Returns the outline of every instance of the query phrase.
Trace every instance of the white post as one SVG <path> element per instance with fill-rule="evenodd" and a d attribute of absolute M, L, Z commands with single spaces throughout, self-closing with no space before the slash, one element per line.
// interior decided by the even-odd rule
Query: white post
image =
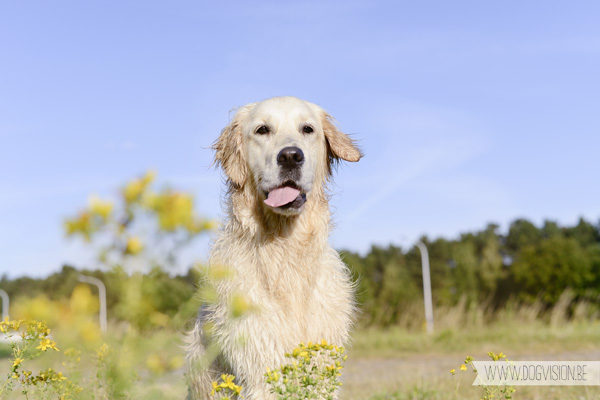
<path fill-rule="evenodd" d="M 427 333 L 429 334 L 433 332 L 434 326 L 433 314 L 432 305 L 431 282 L 430 277 L 429 258 L 427 249 L 425 245 L 422 241 L 417 241 L 415 245 L 419 248 L 421 255 L 422 265 L 423 285 L 425 312 L 426 323 Z"/>
<path fill-rule="evenodd" d="M 5 320 L 8 318 L 9 314 L 9 297 L 5 290 L 0 289 L 0 296 L 2 299 L 2 319 Z"/>
<path fill-rule="evenodd" d="M 100 326 L 102 333 L 106 333 L 107 329 L 107 320 L 106 297 L 106 289 L 104 284 L 101 280 L 91 276 L 83 275 L 79 275 L 78 279 L 79 281 L 97 286 L 99 290 L 99 299 L 100 303 L 99 318 Z"/>

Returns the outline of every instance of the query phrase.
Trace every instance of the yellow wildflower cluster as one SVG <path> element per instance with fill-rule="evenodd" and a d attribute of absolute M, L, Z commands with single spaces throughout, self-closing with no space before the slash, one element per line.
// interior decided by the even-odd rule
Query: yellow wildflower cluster
<path fill-rule="evenodd" d="M 65 220 L 64 224 L 67 235 L 80 234 L 84 237 L 84 239 L 89 241 L 92 234 L 108 221 L 113 210 L 113 206 L 112 202 L 102 200 L 97 196 L 92 196 L 89 201 L 89 208 L 79 213 L 76 217 Z"/>
<path fill-rule="evenodd" d="M 50 332 L 45 323 L 36 321 L 9 320 L 8 317 L 0 323 L 0 332 L 4 333 L 9 339 L 16 335 L 20 336 L 21 340 L 40 341 L 40 346 L 36 347 L 44 352 L 48 348 L 50 348 L 58 351 L 59 350 L 55 347 L 56 343 L 48 339 Z"/>
<path fill-rule="evenodd" d="M 338 379 L 343 367 L 342 363 L 347 359 L 344 348 L 330 344 L 324 340 L 319 343 L 302 343 L 290 353 L 286 353 L 286 357 L 291 358 L 291 363 L 274 370 L 267 369 L 266 382 L 270 385 L 272 393 L 279 395 L 279 399 L 333 398 L 337 389 L 341 384 Z"/>
<path fill-rule="evenodd" d="M 143 177 L 133 180 L 126 184 L 122 191 L 123 197 L 127 203 L 132 203 L 139 202 L 142 198 L 146 190 L 156 177 L 156 173 L 153 171 L 148 171 Z"/>
<path fill-rule="evenodd" d="M 218 399 L 223 400 L 228 400 L 232 398 L 231 396 L 240 396 L 241 391 L 242 387 L 234 383 L 235 376 L 227 374 L 222 374 L 220 383 L 215 381 L 212 382 L 212 388 L 211 395 L 213 396 L 218 393 L 219 395 Z"/>
<path fill-rule="evenodd" d="M 67 235 L 80 234 L 84 237 L 85 240 L 89 241 L 94 230 L 92 215 L 87 211 L 80 212 L 76 217 L 71 219 L 67 219 L 64 224 Z"/>
<path fill-rule="evenodd" d="M 506 355 L 505 355 L 501 352 L 497 354 L 493 352 L 488 352 L 487 354 L 493 361 L 497 361 L 503 358 L 506 358 Z"/>
<path fill-rule="evenodd" d="M 7 318 L 1 322 L 0 323 L 0 332 L 5 333 L 18 332 L 19 329 L 23 321 L 19 320 L 11 321 Z"/>
<path fill-rule="evenodd" d="M 110 347 L 105 342 L 100 348 L 96 350 L 96 355 L 99 362 L 103 362 L 109 353 Z"/>
<path fill-rule="evenodd" d="M 181 231 L 185 232 L 188 239 L 202 232 L 215 229 L 214 222 L 198 217 L 195 210 L 193 196 L 186 193 L 169 189 L 154 191 L 152 185 L 156 176 L 155 172 L 150 171 L 141 177 L 129 181 L 121 190 L 121 207 L 117 210 L 112 202 L 104 200 L 97 196 L 92 196 L 89 201 L 88 207 L 73 217 L 65 220 L 64 225 L 67 236 L 80 235 L 87 241 L 91 241 L 98 233 L 103 232 L 113 236 L 115 240 L 102 252 L 105 260 L 109 251 L 122 255 L 137 255 L 146 247 L 141 239 L 133 233 L 138 226 L 137 221 L 143 220 L 148 216 L 156 221 L 159 231 L 173 233 Z"/>
<path fill-rule="evenodd" d="M 47 338 L 45 338 L 40 341 L 40 345 L 35 349 L 41 349 L 41 351 L 45 351 L 49 348 L 54 350 L 59 351 L 57 347 L 56 349 L 56 343 Z"/>
<path fill-rule="evenodd" d="M 113 203 L 109 201 L 105 201 L 101 200 L 98 196 L 94 195 L 90 197 L 89 204 L 89 208 L 91 213 L 99 216 L 104 219 L 108 219 L 113 209 Z"/>
<path fill-rule="evenodd" d="M 73 393 L 77 393 L 81 390 L 66 378 L 62 373 L 50 368 L 36 374 L 24 367 L 27 361 L 38 357 L 49 349 L 59 351 L 54 341 L 49 338 L 50 330 L 45 323 L 36 321 L 11 320 L 7 318 L 0 322 L 0 331 L 9 339 L 12 351 L 10 372 L 5 383 L 0 386 L 0 398 L 2 398 L 5 391 L 10 390 L 18 383 L 22 388 L 21 392 L 26 395 L 31 387 L 39 391 L 51 390 L 59 394 L 61 399 L 70 399 Z M 19 342 L 13 341 L 13 337 L 18 337 Z"/>
<path fill-rule="evenodd" d="M 194 213 L 194 197 L 185 193 L 166 190 L 161 193 L 148 193 L 144 201 L 144 205 L 157 213 L 160 228 L 166 231 L 174 231 L 180 228 L 184 229 L 191 233 L 198 233 L 213 228 L 213 223 L 208 221 L 197 218 Z"/>
<path fill-rule="evenodd" d="M 471 365 L 473 367 L 473 371 L 476 372 L 477 372 L 474 368 L 472 364 L 471 364 L 474 359 L 470 356 L 467 356 L 463 364 L 459 366 L 460 371 L 466 371 L 468 370 L 467 365 Z M 450 372 L 453 375 L 457 374 L 456 373 L 456 369 L 451 369 Z"/>
<path fill-rule="evenodd" d="M 65 381 L 69 378 L 65 377 L 62 372 L 58 372 L 51 368 L 43 371 L 36 375 L 33 375 L 32 371 L 23 371 L 22 374 L 24 376 L 24 380 L 22 383 L 30 385 L 36 385 L 43 382 L 60 382 Z"/>

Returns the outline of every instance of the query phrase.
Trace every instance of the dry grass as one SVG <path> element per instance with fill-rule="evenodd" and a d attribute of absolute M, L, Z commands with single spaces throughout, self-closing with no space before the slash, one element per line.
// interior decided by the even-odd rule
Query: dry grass
<path fill-rule="evenodd" d="M 355 332 L 344 377 L 343 399 L 388 399 L 425 400 L 480 399 L 481 388 L 470 386 L 475 376 L 464 377 L 457 391 L 455 378 L 449 373 L 450 369 L 458 367 L 468 354 L 478 360 L 485 360 L 488 351 L 503 352 L 513 360 L 600 360 L 600 323 L 596 307 L 587 303 L 572 304 L 572 294 L 567 291 L 553 309 L 545 311 L 541 302 L 525 305 L 512 302 L 504 309 L 492 314 L 486 306 L 468 307 L 464 300 L 454 307 L 439 308 L 435 310 L 436 330 L 429 336 L 412 321 L 406 319 L 398 326 L 386 329 L 374 328 L 361 329 Z M 600 399 L 600 387 L 518 387 L 514 399 L 538 399 L 550 400 L 578 399 Z M 419 310 L 408 310 L 407 315 L 419 315 Z"/>
<path fill-rule="evenodd" d="M 488 351 L 503 352 L 513 360 L 600 360 L 600 324 L 593 305 L 583 303 L 572 305 L 567 293 L 554 309 L 544 311 L 540 302 L 525 306 L 514 304 L 492 315 L 485 307 L 469 308 L 464 301 L 456 306 L 435 310 L 436 331 L 428 336 L 414 320 L 387 329 L 375 328 L 363 328 L 355 332 L 342 378 L 344 382 L 341 399 L 401 400 L 479 399 L 480 388 L 471 386 L 473 376 L 464 376 L 459 388 L 449 370 L 458 367 L 467 355 L 483 361 Z M 181 399 L 185 397 L 186 387 L 182 364 L 181 333 L 165 329 L 145 335 L 135 334 L 118 326 L 111 326 L 110 330 L 113 334 L 103 338 L 115 352 L 116 360 L 127 370 L 135 372 L 135 379 L 128 383 L 127 391 L 131 399 Z M 32 368 L 46 368 L 50 365 L 70 374 L 61 364 L 64 350 L 70 347 L 82 348 L 82 359 L 76 371 L 82 386 L 89 387 L 90 381 L 88 377 L 94 373 L 94 349 L 101 343 L 95 339 L 88 343 L 80 338 L 69 334 L 69 327 L 58 327 L 54 330 L 56 342 L 63 352 L 39 359 Z M 600 387 L 518 387 L 514 399 L 574 400 L 600 399 Z M 8 399 L 24 398 L 18 393 L 13 393 Z M 6 352 L 0 352 L 0 357 L 6 360 Z"/>

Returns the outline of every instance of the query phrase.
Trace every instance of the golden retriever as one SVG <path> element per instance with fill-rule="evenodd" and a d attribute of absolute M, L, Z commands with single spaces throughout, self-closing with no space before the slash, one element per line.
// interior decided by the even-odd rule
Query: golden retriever
<path fill-rule="evenodd" d="M 285 362 L 285 354 L 302 342 L 319 342 L 324 339 L 330 343 L 343 345 L 347 343 L 355 309 L 353 287 L 348 270 L 336 251 L 328 243 L 330 217 L 327 188 L 333 165 L 342 160 L 357 162 L 362 155 L 353 140 L 336 128 L 330 116 L 317 105 L 292 97 L 278 97 L 240 107 L 229 125 L 223 129 L 214 146 L 216 163 L 223 168 L 228 181 L 227 216 L 215 238 L 209 261 L 209 269 L 225 265 L 233 271 L 232 277 L 214 282 L 217 300 L 203 306 L 193 329 L 187 337 L 187 374 L 190 387 L 189 399 L 209 399 L 212 388 L 211 382 L 217 380 L 221 373 L 232 373 L 243 388 L 242 395 L 245 400 L 263 400 L 273 398 L 266 385 L 264 375 L 268 368 L 276 368 Z M 242 294 L 253 310 L 237 318 L 232 317 L 232 298 Z M 220 352 L 210 366 L 199 366 L 199 361 L 215 348 Z M 205 334 L 209 325 L 211 334 Z"/>

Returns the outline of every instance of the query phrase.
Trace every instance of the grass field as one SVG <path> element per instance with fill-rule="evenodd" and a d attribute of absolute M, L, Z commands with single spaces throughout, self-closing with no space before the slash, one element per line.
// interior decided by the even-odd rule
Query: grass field
<path fill-rule="evenodd" d="M 361 330 L 356 332 L 345 372 L 342 399 L 409 399 L 413 400 L 440 399 L 480 399 L 481 388 L 471 386 L 474 379 L 474 373 L 464 373 L 457 391 L 456 386 L 460 373 L 455 377 L 449 373 L 450 369 L 458 369 L 467 355 L 479 360 L 488 360 L 487 352 L 503 352 L 509 359 L 527 361 L 550 360 L 571 361 L 600 360 L 600 322 L 569 323 L 553 326 L 537 321 L 524 324 L 495 324 L 474 329 L 445 329 L 430 335 L 394 328 L 387 330 Z M 526 387 L 520 386 L 514 395 L 514 399 L 600 399 L 600 387 Z"/>
<path fill-rule="evenodd" d="M 475 376 L 471 371 L 453 376 L 449 373 L 450 369 L 459 367 L 467 355 L 479 360 L 487 360 L 487 351 L 502 352 L 512 360 L 600 360 L 600 321 L 587 321 L 552 324 L 537 319 L 526 323 L 500 322 L 468 328 L 442 327 L 431 335 L 399 328 L 381 329 L 360 329 L 355 332 L 342 378 L 343 383 L 341 399 L 394 399 L 401 400 L 480 399 L 482 388 L 470 386 Z M 183 399 L 186 393 L 180 333 L 164 330 L 145 335 L 133 334 L 124 330 L 118 334 L 105 337 L 114 357 L 103 367 L 118 375 L 124 393 L 132 399 Z M 91 392 L 102 393 L 102 388 L 90 389 L 99 384 L 93 380 L 98 368 L 94 350 L 100 342 L 74 342 L 75 338 L 60 328 L 53 338 L 61 350 L 32 361 L 28 368 L 41 369 L 52 366 L 77 380 L 84 389 L 83 398 L 91 398 Z M 518 387 L 513 399 L 575 400 L 600 399 L 600 387 Z M 64 364 L 64 350 L 77 345 L 81 350 L 81 361 L 71 370 Z M 3 364 L 9 366 L 5 345 L 2 349 Z M 6 399 L 25 398 L 17 392 L 12 392 Z M 114 333 L 119 327 L 111 327 Z"/>

